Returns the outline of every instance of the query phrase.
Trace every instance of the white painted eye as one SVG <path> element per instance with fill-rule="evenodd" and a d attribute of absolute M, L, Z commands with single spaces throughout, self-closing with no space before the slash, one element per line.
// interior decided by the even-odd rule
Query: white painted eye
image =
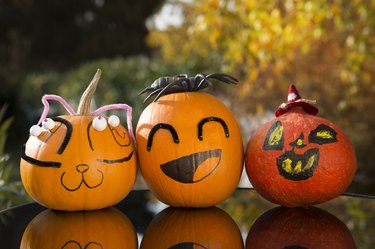
<path fill-rule="evenodd" d="M 101 116 L 97 116 L 99 117 L 95 117 L 92 124 L 94 129 L 98 131 L 103 131 L 107 126 L 107 122 L 105 118 Z"/>
<path fill-rule="evenodd" d="M 38 125 L 33 125 L 30 129 L 29 131 L 31 136 L 33 136 L 37 137 L 41 134 L 43 130 L 42 127 L 41 127 Z"/>
<path fill-rule="evenodd" d="M 112 127 L 116 127 L 120 124 L 120 120 L 118 116 L 114 115 L 111 115 L 108 120 L 108 122 Z"/>
<path fill-rule="evenodd" d="M 54 128 L 55 126 L 55 122 L 50 118 L 45 118 L 47 119 L 43 120 L 42 125 L 46 130 L 50 130 Z"/>

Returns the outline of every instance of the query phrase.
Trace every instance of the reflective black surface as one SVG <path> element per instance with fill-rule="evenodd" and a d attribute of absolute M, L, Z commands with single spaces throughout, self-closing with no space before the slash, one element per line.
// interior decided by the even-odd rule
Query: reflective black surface
<path fill-rule="evenodd" d="M 202 209 L 188 209 L 168 207 L 161 203 L 147 190 L 132 191 L 122 202 L 112 208 L 97 211 L 81 212 L 59 212 L 46 209 L 35 203 L 25 205 L 5 210 L 0 213 L 0 248 L 85 248 L 89 249 L 102 248 L 138 248 L 169 248 L 173 249 L 200 248 L 274 248 L 278 249 L 331 248 L 375 248 L 375 199 L 370 197 L 352 196 L 341 196 L 316 207 L 306 208 L 282 208 L 268 202 L 261 198 L 253 189 L 238 189 L 230 198 L 215 207 Z"/>

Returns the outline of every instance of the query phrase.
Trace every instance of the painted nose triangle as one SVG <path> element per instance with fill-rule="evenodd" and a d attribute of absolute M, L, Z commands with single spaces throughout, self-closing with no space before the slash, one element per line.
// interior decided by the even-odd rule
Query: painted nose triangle
<path fill-rule="evenodd" d="M 83 173 L 89 170 L 89 166 L 86 164 L 80 164 L 76 166 L 76 170 L 80 173 Z"/>

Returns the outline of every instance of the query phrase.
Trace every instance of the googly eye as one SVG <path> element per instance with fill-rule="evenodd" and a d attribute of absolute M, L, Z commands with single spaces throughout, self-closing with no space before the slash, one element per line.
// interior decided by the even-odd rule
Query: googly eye
<path fill-rule="evenodd" d="M 111 115 L 108 120 L 108 122 L 112 127 L 116 127 L 120 124 L 120 120 L 118 116 L 114 115 Z"/>
<path fill-rule="evenodd" d="M 43 130 L 42 127 L 41 127 L 38 125 L 33 125 L 30 129 L 29 131 L 31 136 L 33 136 L 37 137 L 41 134 Z"/>
<path fill-rule="evenodd" d="M 54 128 L 55 124 L 55 122 L 50 118 L 45 118 L 47 119 L 43 120 L 42 125 L 46 130 L 50 130 Z"/>
<path fill-rule="evenodd" d="M 107 122 L 105 118 L 101 116 L 97 116 L 99 117 L 95 117 L 92 124 L 93 128 L 98 131 L 103 131 L 107 126 Z"/>

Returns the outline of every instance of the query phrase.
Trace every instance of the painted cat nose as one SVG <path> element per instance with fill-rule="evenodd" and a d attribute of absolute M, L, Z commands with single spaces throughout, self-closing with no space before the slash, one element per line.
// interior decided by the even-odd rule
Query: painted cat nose
<path fill-rule="evenodd" d="M 81 164 L 76 166 L 76 170 L 81 173 L 83 173 L 89 170 L 89 166 L 86 164 Z"/>

